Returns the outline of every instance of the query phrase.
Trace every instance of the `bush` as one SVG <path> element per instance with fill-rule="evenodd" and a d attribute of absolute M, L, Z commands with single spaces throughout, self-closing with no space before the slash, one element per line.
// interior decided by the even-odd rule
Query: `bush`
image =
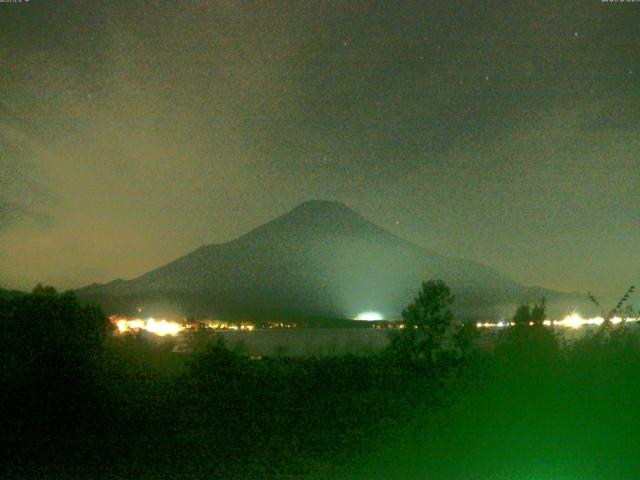
<path fill-rule="evenodd" d="M 52 288 L 38 285 L 31 294 L 2 300 L 0 304 L 0 360 L 3 366 L 0 381 L 2 400 L 5 426 L 43 431 L 75 429 L 94 407 L 92 386 L 96 369 L 102 353 L 103 344 L 110 327 L 108 320 L 98 307 L 80 305 L 72 293 L 59 294 Z"/>

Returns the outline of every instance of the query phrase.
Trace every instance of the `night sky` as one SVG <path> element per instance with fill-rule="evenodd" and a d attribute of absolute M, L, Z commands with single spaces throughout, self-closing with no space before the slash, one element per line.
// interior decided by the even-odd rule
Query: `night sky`
<path fill-rule="evenodd" d="M 137 276 L 207 243 L 228 241 L 312 198 L 341 201 L 390 232 L 441 253 L 469 258 L 491 265 L 522 283 L 569 291 L 622 292 L 640 276 L 640 3 L 556 2 L 296 1 L 258 2 L 57 2 L 33 0 L 27 3 L 0 3 L 0 286 L 29 289 L 38 281 L 65 288 Z"/>

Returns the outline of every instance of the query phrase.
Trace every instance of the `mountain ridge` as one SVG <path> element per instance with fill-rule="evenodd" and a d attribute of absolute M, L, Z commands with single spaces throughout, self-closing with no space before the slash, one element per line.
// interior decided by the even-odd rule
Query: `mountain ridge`
<path fill-rule="evenodd" d="M 79 297 L 96 301 L 111 311 L 128 314 L 138 304 L 161 303 L 163 296 L 169 299 L 173 307 L 185 315 L 267 317 L 286 313 L 295 316 L 354 317 L 361 311 L 375 310 L 383 312 L 385 316 L 397 316 L 423 281 L 432 278 L 441 278 L 449 284 L 458 298 L 458 308 L 491 307 L 507 302 L 529 301 L 534 292 L 553 296 L 555 292 L 537 287 L 524 287 L 505 275 L 479 262 L 437 254 L 383 229 L 340 202 L 321 200 L 310 200 L 300 204 L 288 212 L 228 242 L 203 245 L 185 255 L 130 280 L 115 280 L 106 284 L 90 286 L 77 290 Z"/>

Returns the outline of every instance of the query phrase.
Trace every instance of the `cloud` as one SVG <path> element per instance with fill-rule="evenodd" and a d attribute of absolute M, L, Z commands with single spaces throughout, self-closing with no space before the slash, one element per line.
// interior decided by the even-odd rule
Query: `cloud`
<path fill-rule="evenodd" d="M 528 122 L 516 123 L 482 146 L 473 141 L 460 142 L 444 155 L 438 165 L 428 165 L 406 179 L 409 191 L 420 192 L 421 203 L 430 205 L 428 237 L 436 250 L 451 254 L 466 253 L 469 257 L 489 264 L 527 284 L 538 284 L 562 290 L 619 290 L 633 279 L 634 267 L 640 260 L 637 247 L 639 206 L 631 200 L 637 197 L 637 186 L 640 181 L 638 125 L 630 122 L 622 126 L 597 120 L 610 116 L 612 102 L 605 104 L 585 104 L 569 109 L 556 107 Z M 430 188 L 423 188 L 426 178 Z"/>
<path fill-rule="evenodd" d="M 0 233 L 22 222 L 27 222 L 39 227 L 50 227 L 53 219 L 49 208 L 52 202 L 52 196 L 38 178 L 38 170 L 31 159 L 40 154 L 43 149 L 29 135 L 26 128 L 16 119 L 12 117 L 11 112 L 4 105 L 0 105 Z"/>

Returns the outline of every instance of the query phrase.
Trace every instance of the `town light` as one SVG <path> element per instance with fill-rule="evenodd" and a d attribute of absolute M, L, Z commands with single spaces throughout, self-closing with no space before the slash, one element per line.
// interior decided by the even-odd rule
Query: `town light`
<path fill-rule="evenodd" d="M 384 320 L 384 318 L 382 314 L 376 311 L 367 311 L 359 314 L 355 319 L 356 320 L 367 321 L 377 321 Z"/>

